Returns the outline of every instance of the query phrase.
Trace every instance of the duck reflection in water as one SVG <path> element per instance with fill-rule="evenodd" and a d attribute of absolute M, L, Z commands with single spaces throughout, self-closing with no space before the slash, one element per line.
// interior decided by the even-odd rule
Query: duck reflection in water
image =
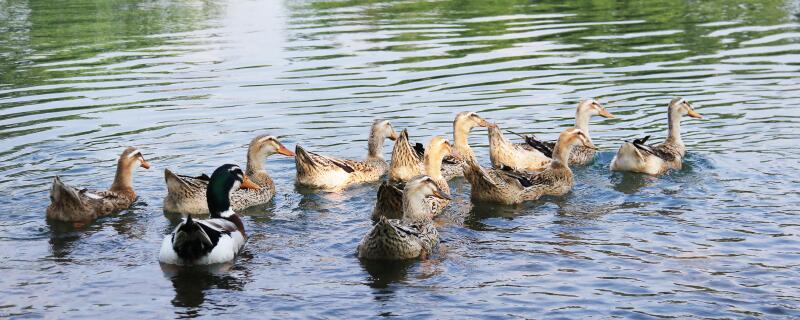
<path fill-rule="evenodd" d="M 174 307 L 185 307 L 192 308 L 201 306 L 205 301 L 208 290 L 217 289 L 242 291 L 248 281 L 246 271 L 244 277 L 240 277 L 238 272 L 234 271 L 234 263 L 226 263 L 226 264 L 186 267 L 178 267 L 173 265 L 161 264 L 161 268 L 165 276 L 172 281 L 175 292 L 175 298 L 171 301 Z"/>

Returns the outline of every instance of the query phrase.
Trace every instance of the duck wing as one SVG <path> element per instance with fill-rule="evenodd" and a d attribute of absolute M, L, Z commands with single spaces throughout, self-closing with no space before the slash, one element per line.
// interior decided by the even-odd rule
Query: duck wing
<path fill-rule="evenodd" d="M 652 137 L 648 135 L 642 138 L 635 139 L 631 142 L 637 149 L 658 157 L 666 161 L 674 161 L 676 158 L 675 154 L 674 154 L 663 144 L 655 145 L 657 144 L 646 145 L 647 141 Z"/>
<path fill-rule="evenodd" d="M 524 147 L 528 147 L 536 150 L 540 152 L 549 158 L 552 158 L 553 151 L 555 147 L 555 142 L 550 142 L 538 140 L 534 135 L 525 135 L 521 137 L 523 137 L 525 141 Z"/>
<path fill-rule="evenodd" d="M 331 157 L 317 154 L 306 150 L 299 145 L 296 145 L 295 157 L 298 171 L 311 171 L 330 170 L 336 168 L 343 170 L 348 173 L 352 173 L 356 171 L 356 169 L 353 165 L 355 161 L 338 159 Z"/>

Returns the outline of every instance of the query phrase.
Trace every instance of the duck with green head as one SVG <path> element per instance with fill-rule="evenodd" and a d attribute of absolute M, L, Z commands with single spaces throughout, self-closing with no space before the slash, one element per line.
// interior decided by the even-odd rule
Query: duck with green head
<path fill-rule="evenodd" d="M 159 261 L 165 264 L 186 266 L 187 265 L 206 265 L 224 263 L 232 261 L 245 244 L 247 238 L 242 221 L 238 215 L 231 209 L 231 194 L 237 189 L 260 189 L 258 185 L 249 180 L 242 170 L 237 165 L 227 164 L 216 169 L 210 178 L 206 194 L 207 202 L 211 218 L 204 220 L 194 220 L 189 214 L 185 221 L 181 222 L 172 234 L 164 237 L 159 255 Z"/>

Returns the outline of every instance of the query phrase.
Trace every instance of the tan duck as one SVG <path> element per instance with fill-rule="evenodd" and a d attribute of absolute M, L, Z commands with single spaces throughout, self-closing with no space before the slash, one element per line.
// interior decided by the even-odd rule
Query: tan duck
<path fill-rule="evenodd" d="M 453 145 L 453 149 L 459 154 L 464 155 L 471 151 L 470 147 L 468 143 L 468 138 L 472 128 L 479 127 L 489 127 L 490 123 L 474 112 L 459 112 L 453 123 L 454 136 Z M 457 177 L 464 176 L 464 159 L 454 159 L 446 156 L 442 167 L 443 175 L 447 180 Z"/>
<path fill-rule="evenodd" d="M 46 214 L 49 219 L 72 222 L 80 222 L 89 221 L 129 207 L 136 198 L 132 183 L 134 170 L 139 167 L 147 169 L 151 167 L 137 148 L 127 147 L 118 159 L 115 178 L 109 190 L 90 190 L 76 188 L 63 183 L 58 176 L 54 177 L 53 183 L 50 193 L 51 203 L 46 210 Z"/>
<path fill-rule="evenodd" d="M 249 189 L 242 189 L 234 191 L 230 197 L 232 209 L 238 211 L 253 206 L 269 202 L 275 194 L 275 184 L 264 168 L 265 159 L 274 154 L 281 154 L 287 156 L 294 156 L 294 154 L 278 141 L 274 136 L 266 135 L 259 135 L 251 140 L 248 148 L 246 174 L 250 181 L 259 186 L 259 190 Z M 167 195 L 164 201 L 163 207 L 165 211 L 186 214 L 203 215 L 209 213 L 206 196 L 206 191 L 210 178 L 205 174 L 195 177 L 176 174 L 165 168 L 165 179 L 167 187 Z"/>
<path fill-rule="evenodd" d="M 372 221 L 377 221 L 381 217 L 385 217 L 391 219 L 398 219 L 402 217 L 402 208 L 403 190 L 405 187 L 405 181 L 399 181 L 387 180 L 382 183 L 378 190 L 376 203 L 372 217 Z M 443 193 L 450 195 L 449 188 L 446 180 L 442 174 L 442 161 L 445 156 L 458 157 L 457 155 L 453 155 L 453 150 L 448 140 L 438 136 L 434 136 L 430 141 L 427 148 L 424 153 L 424 159 L 426 175 L 432 179 Z M 445 199 L 429 197 L 427 200 L 430 206 L 431 215 L 435 215 L 442 211 L 449 201 Z M 403 133 L 397 142 L 403 140 Z"/>
<path fill-rule="evenodd" d="M 418 143 L 412 146 L 409 140 L 407 129 L 403 129 L 395 142 L 392 152 L 391 162 L 389 167 L 388 180 L 392 182 L 404 182 L 422 174 L 424 171 L 423 157 L 424 159 L 424 147 Z"/>
<path fill-rule="evenodd" d="M 680 124 L 682 116 L 687 115 L 694 118 L 703 118 L 700 114 L 696 112 L 689 102 L 682 98 L 673 98 L 668 106 L 668 136 L 664 143 L 647 145 L 646 143 L 650 136 L 624 143 L 612 161 L 610 167 L 614 171 L 626 171 L 657 175 L 662 174 L 671 169 L 681 169 L 682 161 L 686 151 L 681 137 Z"/>
<path fill-rule="evenodd" d="M 490 129 L 490 153 L 492 165 L 497 168 L 502 166 L 511 168 L 515 170 L 540 171 L 547 167 L 552 157 L 555 142 L 538 141 L 534 135 L 522 135 L 526 142 L 521 144 L 513 144 L 505 138 L 499 129 Z M 614 118 L 613 114 L 607 111 L 600 103 L 593 99 L 588 99 L 580 102 L 576 108 L 575 121 L 575 128 L 582 130 L 587 137 L 591 138 L 589 131 L 589 120 L 594 116 L 601 116 L 607 118 Z M 596 150 L 579 145 L 573 148 L 569 160 L 569 165 L 584 165 L 590 163 L 595 157 Z"/>
<path fill-rule="evenodd" d="M 449 200 L 449 196 L 443 192 L 431 178 L 426 176 L 420 176 L 407 182 L 403 190 L 402 210 L 403 214 L 402 219 L 388 219 L 382 216 L 373 226 L 370 232 L 363 237 L 357 248 L 357 256 L 362 259 L 395 260 L 425 258 L 432 253 L 438 243 L 438 232 L 432 220 L 432 215 L 427 198 L 432 197 Z"/>
<path fill-rule="evenodd" d="M 337 191 L 351 184 L 377 181 L 387 170 L 389 166 L 383 156 L 383 150 L 385 139 L 396 140 L 397 136 L 389 120 L 377 120 L 372 124 L 368 145 L 368 157 L 363 161 L 340 159 L 308 152 L 299 145 L 296 146 L 296 155 L 297 185 L 332 191 Z"/>
<path fill-rule="evenodd" d="M 563 195 L 570 191 L 573 185 L 573 175 L 568 165 L 569 155 L 574 146 L 580 145 L 590 148 L 595 147 L 586 135 L 579 129 L 569 128 L 561 133 L 555 147 L 552 160 L 546 169 L 538 173 L 533 174 L 516 172 L 502 169 L 485 169 L 480 166 L 471 151 L 465 156 L 466 160 L 465 176 L 472 186 L 471 195 L 473 200 L 499 203 L 504 204 L 515 204 L 530 200 L 535 200 L 544 195 Z"/>

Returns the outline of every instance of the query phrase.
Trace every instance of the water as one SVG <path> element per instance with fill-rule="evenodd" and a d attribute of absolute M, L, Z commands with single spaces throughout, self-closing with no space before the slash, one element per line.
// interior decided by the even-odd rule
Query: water
<path fill-rule="evenodd" d="M 0 316 L 100 317 L 112 313 L 129 319 L 243 315 L 277 317 L 483 316 L 552 318 L 623 317 L 767 318 L 800 317 L 799 159 L 800 125 L 800 4 L 796 1 L 665 1 L 653 2 L 581 1 L 576 3 L 511 1 L 74 1 L 0 0 L 0 225 Z M 255 134 L 273 133 L 291 148 L 298 143 L 323 153 L 359 159 L 366 153 L 366 127 L 375 118 L 387 118 L 418 140 L 451 133 L 451 121 L 458 111 L 473 110 L 509 129 L 552 138 L 571 123 L 576 102 L 583 97 L 597 97 L 619 118 L 592 121 L 592 137 L 602 150 L 594 164 L 576 170 L 576 186 L 571 194 L 513 207 L 469 204 L 469 185 L 460 179 L 450 184 L 456 199 L 447 211 L 440 252 L 428 260 L 396 265 L 362 263 L 353 255 L 359 238 L 367 231 L 377 185 L 358 186 L 340 194 L 317 194 L 295 189 L 293 160 L 275 155 L 266 162 L 280 192 L 271 204 L 242 213 L 251 238 L 232 270 L 164 272 L 155 259 L 161 239 L 180 218 L 162 211 L 164 167 L 186 174 L 209 173 L 223 162 L 243 163 L 246 145 Z M 129 209 L 81 227 L 45 221 L 50 179 L 57 174 L 71 184 L 106 188 L 113 178 L 115 160 L 123 146 L 139 146 L 154 167 L 136 172 L 135 184 L 140 199 Z M 682 122 L 689 154 L 683 170 L 658 178 L 611 173 L 606 169 L 620 141 L 649 133 L 661 140 L 666 132 L 665 105 L 675 95 L 687 97 L 706 118 Z M 477 130 L 469 140 L 482 160 L 488 164 L 486 131 Z"/>

